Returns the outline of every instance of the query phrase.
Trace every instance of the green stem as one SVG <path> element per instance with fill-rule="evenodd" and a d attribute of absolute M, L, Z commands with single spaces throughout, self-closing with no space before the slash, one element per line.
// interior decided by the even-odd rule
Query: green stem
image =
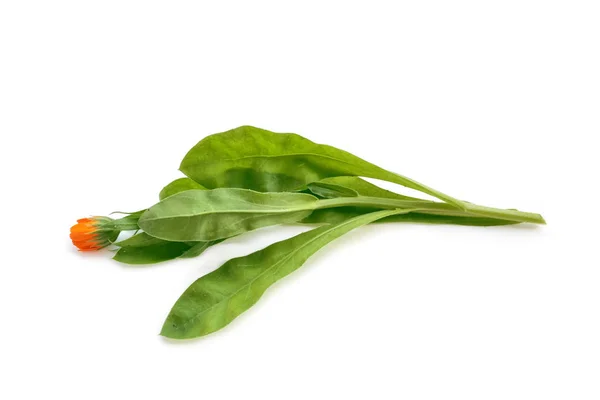
<path fill-rule="evenodd" d="M 489 207 L 481 206 L 475 204 L 465 203 L 466 209 L 472 215 L 477 215 L 508 220 L 523 222 L 528 222 L 538 224 L 546 224 L 546 222 L 540 214 L 534 213 L 524 212 L 516 210 L 508 210 Z"/>
<path fill-rule="evenodd" d="M 315 203 L 315 209 L 332 208 L 337 207 L 352 206 L 380 208 L 418 208 L 419 212 L 443 215 L 466 216 L 481 216 L 519 222 L 527 222 L 541 224 L 545 224 L 543 217 L 539 214 L 524 212 L 513 210 L 507 210 L 480 206 L 468 203 L 465 203 L 466 212 L 451 204 L 426 201 L 420 201 L 402 200 L 374 197 L 361 196 L 357 197 L 346 197 L 320 200 Z"/>

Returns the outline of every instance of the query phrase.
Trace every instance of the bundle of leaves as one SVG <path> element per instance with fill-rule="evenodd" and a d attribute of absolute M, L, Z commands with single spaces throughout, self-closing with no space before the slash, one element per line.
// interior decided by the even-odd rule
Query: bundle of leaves
<path fill-rule="evenodd" d="M 97 250 L 112 244 L 119 248 L 113 259 L 127 264 L 151 264 L 179 258 L 197 257 L 207 249 L 229 238 L 267 226 L 294 223 L 317 225 L 313 229 L 245 256 L 229 260 L 213 272 L 199 278 L 178 299 L 164 323 L 161 334 L 171 338 L 184 339 L 202 336 L 222 328 L 254 304 L 272 284 L 302 266 L 308 258 L 331 241 L 358 227 L 375 222 L 409 222 L 479 226 L 509 225 L 523 223 L 545 224 L 540 214 L 486 207 L 459 200 L 404 176 L 388 171 L 340 149 L 316 143 L 296 134 L 281 134 L 249 126 L 241 127 L 206 137 L 190 150 L 182 161 L 180 169 L 187 177 L 175 180 L 161 190 L 158 204 L 116 220 L 106 217 L 83 218 L 70 230 L 73 243 L 82 251 Z M 403 195 L 388 191 L 368 182 L 360 177 L 372 178 L 392 182 L 437 198 L 433 201 Z M 119 233 L 126 230 L 137 231 L 131 238 L 113 243 Z"/>

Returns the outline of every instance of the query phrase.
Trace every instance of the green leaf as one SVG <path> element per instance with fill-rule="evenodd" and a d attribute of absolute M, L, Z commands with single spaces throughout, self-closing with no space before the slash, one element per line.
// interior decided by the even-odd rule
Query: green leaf
<path fill-rule="evenodd" d="M 140 233 L 120 243 L 119 245 L 125 244 L 125 247 L 121 247 L 112 259 L 122 263 L 138 265 L 145 264 L 152 264 L 174 259 L 183 255 L 194 246 L 183 242 L 173 242 L 165 241 L 151 237 L 145 233 Z M 127 241 L 134 244 L 129 247 Z M 132 243 L 138 240 L 140 243 Z"/>
<path fill-rule="evenodd" d="M 453 216 L 478 216 L 458 209 L 450 204 L 420 200 L 409 200 L 363 196 L 320 199 L 306 193 L 291 193 L 285 192 L 265 193 L 244 189 L 225 188 L 209 190 L 190 190 L 170 196 L 147 210 L 139 220 L 139 227 L 151 236 L 168 241 L 209 241 L 223 239 L 256 229 L 268 226 L 299 221 L 309 216 L 312 210 L 341 207 L 359 207 L 385 209 L 416 209 L 419 213 Z M 540 215 L 509 210 L 502 210 L 500 214 L 505 219 L 513 221 L 539 223 Z"/>
<path fill-rule="evenodd" d="M 184 174 L 207 188 L 222 188 L 227 187 L 244 188 L 267 192 L 290 191 L 301 189 L 308 184 L 325 178 L 339 176 L 361 176 L 390 181 L 430 195 L 461 208 L 465 206 L 463 202 L 408 178 L 381 168 L 349 153 L 331 146 L 315 143 L 299 135 L 290 133 L 276 133 L 250 126 L 243 126 L 238 128 L 206 137 L 191 149 L 183 159 L 180 169 Z"/>
<path fill-rule="evenodd" d="M 159 194 L 159 199 L 162 200 L 172 195 L 188 190 L 205 190 L 206 188 L 194 181 L 188 178 L 180 178 L 173 181 L 164 187 Z"/>
<path fill-rule="evenodd" d="M 212 190 L 190 190 L 173 195 L 156 204 L 143 214 L 139 221 L 139 227 L 152 236 L 168 241 L 209 241 L 223 239 L 266 226 L 298 221 L 312 213 L 312 204 L 319 199 L 311 195 L 300 193 L 264 193 L 241 189 L 216 189 Z"/>
<path fill-rule="evenodd" d="M 351 230 L 379 219 L 410 210 L 385 210 L 359 216 L 332 226 L 324 226 L 276 243 L 256 252 L 243 257 L 231 259 L 215 271 L 196 280 L 177 301 L 170 312 L 162 328 L 161 335 L 177 339 L 187 339 L 209 334 L 222 328 L 257 302 L 265 291 L 274 283 L 297 269 L 312 255 L 327 244 Z"/>
<path fill-rule="evenodd" d="M 221 241 L 201 242 L 175 242 L 162 240 L 151 236 L 144 232 L 141 232 L 125 240 L 116 243 L 116 245 L 121 247 L 112 259 L 123 263 L 139 265 L 144 264 L 152 264 L 166 261 L 178 258 L 186 258 L 198 256 L 212 245 L 216 244 Z"/>

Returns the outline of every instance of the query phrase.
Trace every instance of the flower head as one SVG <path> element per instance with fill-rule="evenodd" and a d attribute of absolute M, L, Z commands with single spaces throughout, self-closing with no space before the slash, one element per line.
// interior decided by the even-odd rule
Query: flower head
<path fill-rule="evenodd" d="M 72 226 L 70 230 L 70 237 L 74 245 L 81 251 L 92 251 L 99 250 L 109 245 L 115 241 L 121 231 L 116 226 L 113 219 L 106 217 L 92 217 L 78 220 L 76 225 Z"/>

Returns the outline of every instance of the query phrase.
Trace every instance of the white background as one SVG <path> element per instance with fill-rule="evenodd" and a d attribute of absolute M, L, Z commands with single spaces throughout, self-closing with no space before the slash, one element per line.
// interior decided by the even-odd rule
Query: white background
<path fill-rule="evenodd" d="M 2 180 L 2 255 L 0 273 L 0 397 L 4 399 L 99 399 L 250 398 L 271 399 L 350 398 L 373 399 L 600 399 L 600 287 L 597 138 L 600 131 L 600 13 L 598 1 L 363 1 L 270 2 L 44 1 L 1 1 L 0 6 L 0 156 Z M 78 217 L 144 208 L 155 202 L 162 186 L 177 176 L 180 158 L 202 137 L 247 123 L 278 132 L 297 132 L 317 142 L 334 145 L 454 196 L 481 204 L 543 213 L 549 225 L 488 228 L 388 224 L 361 228 L 325 248 L 296 272 L 269 290 L 256 306 L 217 334 L 186 342 L 171 342 L 157 335 L 174 301 L 191 282 L 234 256 L 243 255 L 301 231 L 299 227 L 267 229 L 215 247 L 197 259 L 134 268 L 113 262 L 109 252 L 79 254 L 69 241 L 68 230 Z"/>

